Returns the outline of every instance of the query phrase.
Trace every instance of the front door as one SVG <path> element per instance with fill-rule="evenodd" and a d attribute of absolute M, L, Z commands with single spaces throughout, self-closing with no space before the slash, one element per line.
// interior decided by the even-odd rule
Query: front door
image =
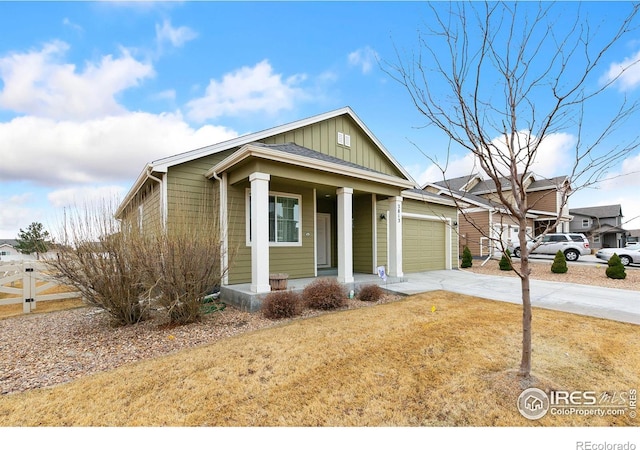
<path fill-rule="evenodd" d="M 322 268 L 331 267 L 331 214 L 317 213 L 316 234 L 317 260 L 317 267 Z"/>

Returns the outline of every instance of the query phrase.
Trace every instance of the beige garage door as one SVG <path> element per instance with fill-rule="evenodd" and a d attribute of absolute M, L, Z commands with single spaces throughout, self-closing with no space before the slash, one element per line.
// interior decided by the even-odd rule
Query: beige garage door
<path fill-rule="evenodd" d="M 405 218 L 403 221 L 403 272 L 407 273 L 431 270 L 440 270 L 446 268 L 445 245 L 445 223 L 438 221 L 431 221 Z"/>

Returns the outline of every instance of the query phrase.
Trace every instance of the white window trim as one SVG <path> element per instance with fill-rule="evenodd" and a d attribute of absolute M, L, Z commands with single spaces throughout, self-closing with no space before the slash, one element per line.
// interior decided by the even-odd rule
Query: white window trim
<path fill-rule="evenodd" d="M 294 198 L 298 200 L 298 203 L 300 212 L 299 217 L 298 238 L 298 242 L 269 242 L 270 247 L 302 247 L 302 195 L 290 193 L 273 191 L 269 191 L 268 195 L 278 197 Z M 251 189 L 246 187 L 245 192 L 245 214 L 246 246 L 251 248 L 250 223 L 250 197 Z"/>

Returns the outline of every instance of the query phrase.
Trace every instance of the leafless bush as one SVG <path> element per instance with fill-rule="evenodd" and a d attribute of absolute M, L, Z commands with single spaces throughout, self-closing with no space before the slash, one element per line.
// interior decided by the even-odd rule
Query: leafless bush
<path fill-rule="evenodd" d="M 173 212 L 172 219 L 165 225 L 157 221 L 144 222 L 142 227 L 137 221 L 125 220 L 121 223 L 114 219 L 115 203 L 104 203 L 97 208 L 88 207 L 73 210 L 65 222 L 59 237 L 62 244 L 58 246 L 58 256 L 48 261 L 56 278 L 78 289 L 89 304 L 102 308 L 110 314 L 115 324 L 132 324 L 144 319 L 151 305 L 158 306 L 167 313 L 170 322 L 176 324 L 188 323 L 200 319 L 205 296 L 220 284 L 222 276 L 221 266 L 222 244 L 217 221 L 209 211 L 199 210 L 180 211 L 178 206 Z"/>
<path fill-rule="evenodd" d="M 302 307 L 302 302 L 299 294 L 291 290 L 287 291 L 276 291 L 267 295 L 264 300 L 262 306 L 262 310 L 265 317 L 271 319 L 276 319 L 293 317 L 301 313 Z"/>
<path fill-rule="evenodd" d="M 145 276 L 145 283 L 149 288 L 151 294 L 167 312 L 171 323 L 182 324 L 197 321 L 202 317 L 204 297 L 220 284 L 223 272 L 221 269 L 222 241 L 217 221 L 213 215 L 199 210 L 176 211 L 167 225 L 146 234 L 140 258 Z"/>
<path fill-rule="evenodd" d="M 114 203 L 104 202 L 96 206 L 87 206 L 70 210 L 65 219 L 60 236 L 60 243 L 56 247 L 57 256 L 45 260 L 52 270 L 52 276 L 80 291 L 84 300 L 90 305 L 99 307 L 108 312 L 114 324 L 121 325 L 137 323 L 145 318 L 147 310 L 140 300 L 146 289 L 135 248 L 139 248 L 141 237 L 136 231 L 122 232 L 117 221 L 113 217 Z"/>
<path fill-rule="evenodd" d="M 347 296 L 345 287 L 334 279 L 328 278 L 320 278 L 306 286 L 302 294 L 305 302 L 311 308 L 324 310 L 335 309 L 345 305 Z"/>
<path fill-rule="evenodd" d="M 373 284 L 369 284 L 371 285 L 366 285 L 361 287 L 358 294 L 358 299 L 362 301 L 373 302 L 380 300 L 384 294 L 383 289 L 379 285 Z"/>

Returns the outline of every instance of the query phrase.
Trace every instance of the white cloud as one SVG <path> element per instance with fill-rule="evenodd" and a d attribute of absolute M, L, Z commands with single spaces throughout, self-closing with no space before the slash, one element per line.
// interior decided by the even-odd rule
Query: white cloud
<path fill-rule="evenodd" d="M 167 114 L 129 113 L 124 115 L 107 117 L 80 122 L 70 121 L 58 121 L 35 117 L 19 117 L 7 123 L 0 123 L 0 141 L 3 147 L 3 160 L 0 166 L 0 180 L 26 180 L 48 185 L 56 185 L 72 183 L 99 183 L 125 180 L 129 181 L 137 175 L 146 162 L 236 137 L 237 133 L 226 128 L 207 125 L 194 129 L 186 123 L 180 114 Z"/>
<path fill-rule="evenodd" d="M 571 169 L 570 151 L 575 142 L 575 137 L 565 133 L 555 133 L 547 136 L 539 146 L 534 160 L 529 171 L 545 177 L 552 177 L 562 175 L 569 175 L 568 171 Z M 433 163 L 421 171 L 414 167 L 415 179 L 421 184 L 443 180 L 442 170 L 445 170 L 446 178 L 453 178 L 468 175 L 474 173 L 483 173 L 473 154 L 469 152 L 462 155 L 451 155 L 448 161 L 438 161 L 439 167 Z M 502 137 L 491 141 L 497 151 L 506 153 L 507 148 Z M 525 132 L 520 132 L 523 143 L 529 135 Z M 498 168 L 506 174 L 506 166 L 502 167 L 497 163 Z M 521 164 L 519 168 L 523 170 L 525 166 Z"/>
<path fill-rule="evenodd" d="M 196 38 L 197 37 L 197 33 L 188 27 L 182 26 L 175 28 L 172 26 L 169 20 L 165 19 L 160 27 L 157 23 L 155 27 L 157 43 L 161 46 L 165 42 L 169 42 L 174 47 L 182 47 L 187 42 Z"/>
<path fill-rule="evenodd" d="M 8 109 L 18 113 L 58 119 L 88 119 L 106 115 L 121 114 L 126 110 L 116 101 L 115 96 L 126 89 L 139 85 L 142 80 L 154 76 L 153 66 L 138 61 L 132 57 L 126 49 L 121 49 L 121 55 L 117 57 L 110 55 L 103 56 L 98 63 L 88 62 L 80 73 L 75 65 L 60 61 L 70 47 L 62 41 L 53 41 L 44 45 L 41 50 L 10 54 L 0 58 L 0 77 L 4 85 L 0 95 L 0 108 Z"/>
<path fill-rule="evenodd" d="M 0 210 L 3 214 L 0 214 L 0 238 L 5 239 L 15 239 L 17 236 L 17 231 L 21 228 L 25 228 L 27 224 L 33 222 L 37 216 L 29 205 L 32 199 L 32 194 L 26 192 L 26 194 L 7 196 L 0 195 Z"/>
<path fill-rule="evenodd" d="M 65 17 L 63 20 L 63 25 L 67 26 L 79 32 L 83 32 L 84 30 L 81 26 L 71 21 L 69 18 Z"/>
<path fill-rule="evenodd" d="M 377 52 L 370 47 L 368 46 L 349 53 L 348 57 L 348 61 L 350 65 L 359 67 L 364 75 L 370 73 L 374 66 L 378 62 L 379 58 Z"/>
<path fill-rule="evenodd" d="M 297 74 L 284 79 L 282 74 L 276 74 L 268 61 L 264 60 L 252 67 L 243 67 L 231 73 L 225 74 L 221 81 L 211 79 L 204 96 L 191 101 L 187 105 L 189 118 L 198 121 L 203 121 L 225 115 L 234 116 L 247 113 L 267 113 L 272 114 L 282 110 L 287 110 L 292 108 L 297 100 L 308 97 L 301 88 L 297 87 L 306 77 L 305 75 Z"/>
<path fill-rule="evenodd" d="M 406 169 L 421 186 L 428 182 L 438 182 L 443 180 L 443 175 L 442 171 L 444 170 L 446 174 L 446 178 L 454 178 L 479 172 L 479 168 L 475 163 L 475 158 L 470 152 L 462 156 L 456 155 L 452 155 L 448 162 L 444 161 L 438 161 L 438 165 L 432 163 L 424 170 L 417 166 L 413 166 Z"/>
<path fill-rule="evenodd" d="M 52 206 L 56 208 L 71 206 L 78 206 L 94 204 L 97 202 L 113 199 L 116 201 L 123 198 L 126 193 L 126 188 L 118 185 L 107 185 L 105 186 L 74 187 L 56 190 L 49 193 L 47 197 Z"/>
<path fill-rule="evenodd" d="M 640 51 L 639 51 L 619 62 L 610 63 L 609 70 L 601 78 L 600 82 L 603 84 L 609 83 L 617 77 L 619 77 L 614 83 L 620 91 L 625 91 L 632 90 L 640 84 L 640 64 L 637 63 L 640 59 Z"/>
<path fill-rule="evenodd" d="M 609 168 L 608 172 L 602 175 L 601 180 L 597 185 L 597 189 L 608 192 L 610 196 L 612 192 L 619 192 L 622 190 L 640 187 L 640 153 L 630 156 L 623 160 L 619 166 Z"/>
<path fill-rule="evenodd" d="M 153 99 L 160 100 L 170 100 L 172 101 L 176 99 L 176 91 L 172 89 L 168 89 L 160 92 L 152 96 Z"/>
<path fill-rule="evenodd" d="M 634 184 L 640 184 L 640 152 L 638 154 L 625 159 L 622 164 L 622 174 L 634 174 Z"/>

